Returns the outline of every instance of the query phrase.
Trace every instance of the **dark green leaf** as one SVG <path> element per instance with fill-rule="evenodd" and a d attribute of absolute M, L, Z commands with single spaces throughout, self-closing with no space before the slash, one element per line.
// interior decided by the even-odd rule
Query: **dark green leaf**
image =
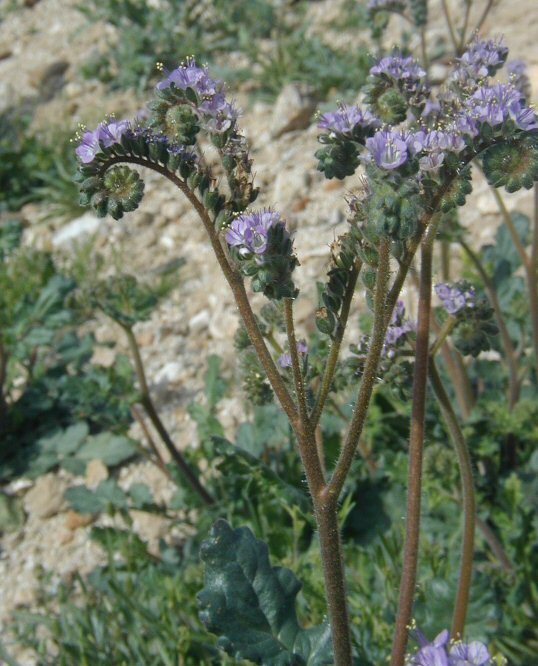
<path fill-rule="evenodd" d="M 262 541 L 256 539 L 248 528 L 233 529 L 225 520 L 218 520 L 213 527 L 209 539 L 202 544 L 201 557 L 205 564 L 205 586 L 198 596 L 200 607 L 200 617 L 209 631 L 219 635 L 218 645 L 237 659 L 248 659 L 256 663 L 271 666 L 319 666 L 333 663 L 330 632 L 326 624 L 306 630 L 301 628 L 298 622 L 295 609 L 295 598 L 302 586 L 291 570 L 270 565 L 267 547 Z"/>

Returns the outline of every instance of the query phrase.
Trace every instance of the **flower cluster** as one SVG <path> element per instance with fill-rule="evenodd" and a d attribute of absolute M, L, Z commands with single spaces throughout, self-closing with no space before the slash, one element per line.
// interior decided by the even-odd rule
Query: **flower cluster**
<path fill-rule="evenodd" d="M 239 254 L 243 256 L 258 255 L 263 255 L 267 250 L 269 239 L 269 230 L 276 225 L 285 226 L 282 221 L 278 212 L 267 209 L 257 212 L 244 213 L 234 219 L 230 225 L 225 235 L 225 239 L 230 246 L 238 248 Z"/>
<path fill-rule="evenodd" d="M 503 65 L 506 60 L 508 53 L 508 48 L 503 44 L 502 40 L 497 41 L 493 40 L 482 40 L 475 38 L 468 46 L 466 50 L 462 55 L 452 75 L 451 80 L 461 86 L 468 89 L 475 87 L 481 81 L 486 78 L 495 74 Z"/>
<path fill-rule="evenodd" d="M 292 366 L 292 361 L 290 352 L 285 352 L 279 357 L 277 362 L 281 368 L 288 368 Z M 308 347 L 305 341 L 298 341 L 297 344 L 297 352 L 302 355 L 306 355 L 308 352 Z"/>
<path fill-rule="evenodd" d="M 425 80 L 426 72 L 412 56 L 405 57 L 398 53 L 393 54 L 380 59 L 377 64 L 370 69 L 370 75 L 376 77 L 385 77 L 395 82 L 401 82 L 407 91 L 414 92 L 422 83 Z"/>
<path fill-rule="evenodd" d="M 420 646 L 418 652 L 409 659 L 406 666 L 491 666 L 492 662 L 488 649 L 483 643 L 476 641 L 465 643 L 460 641 L 449 644 L 449 632 L 444 629 L 433 641 L 429 642 L 420 631 L 416 630 L 415 635 Z"/>
<path fill-rule="evenodd" d="M 205 130 L 213 134 L 223 134 L 233 127 L 239 114 L 237 109 L 226 98 L 224 84 L 210 77 L 206 66 L 200 67 L 194 59 L 189 59 L 171 72 L 161 81 L 157 84 L 156 88 L 161 94 L 180 92 L 183 100 L 195 114 Z"/>
<path fill-rule="evenodd" d="M 466 308 L 474 308 L 476 303 L 476 296 L 474 288 L 462 283 L 451 285 L 444 283 L 440 283 L 434 286 L 435 291 L 447 313 L 454 316 Z"/>
<path fill-rule="evenodd" d="M 376 118 L 367 110 L 364 111 L 355 105 L 351 106 L 345 104 L 341 104 L 337 111 L 326 113 L 320 116 L 318 123 L 318 127 L 325 130 L 334 136 L 353 138 L 359 130 L 367 133 L 375 128 L 380 126 L 380 121 Z"/>
<path fill-rule="evenodd" d="M 96 155 L 101 152 L 103 147 L 107 148 L 121 141 L 122 136 L 126 133 L 131 130 L 131 123 L 127 120 L 119 121 L 105 121 L 101 123 L 92 131 L 85 131 L 81 137 L 81 141 L 75 151 L 77 156 L 82 163 L 86 164 L 92 162 Z"/>
<path fill-rule="evenodd" d="M 253 277 L 252 284 L 254 290 L 264 292 L 266 296 L 277 299 L 295 296 L 296 290 L 291 279 L 291 275 L 298 262 L 293 254 L 293 243 L 283 221 L 278 212 L 268 209 L 258 211 L 246 212 L 234 218 L 225 233 L 225 239 L 245 274 Z"/>
<path fill-rule="evenodd" d="M 518 129 L 525 131 L 533 130 L 538 128 L 537 118 L 533 110 L 526 106 L 524 96 L 511 84 L 498 83 L 493 85 L 480 87 L 465 101 L 463 112 L 456 118 L 456 123 L 465 123 L 468 133 L 476 137 L 479 133 L 481 123 L 486 124 L 493 128 L 500 126 L 508 120 L 512 121 Z"/>

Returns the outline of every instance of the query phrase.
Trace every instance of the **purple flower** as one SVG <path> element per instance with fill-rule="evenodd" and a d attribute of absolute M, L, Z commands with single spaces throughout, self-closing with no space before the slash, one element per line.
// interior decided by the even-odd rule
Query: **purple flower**
<path fill-rule="evenodd" d="M 96 155 L 100 150 L 98 136 L 95 130 L 93 131 L 86 131 L 83 133 L 81 142 L 76 149 L 75 152 L 80 161 L 85 164 L 92 162 Z"/>
<path fill-rule="evenodd" d="M 78 157 L 82 163 L 90 163 L 101 150 L 102 146 L 106 148 L 121 141 L 122 136 L 127 132 L 131 130 L 131 123 L 125 119 L 120 121 L 105 121 L 99 124 L 95 130 L 91 131 L 84 131 L 81 142 L 75 151 Z"/>
<path fill-rule="evenodd" d="M 510 82 L 522 95 L 524 97 L 528 99 L 530 96 L 531 90 L 531 86 L 527 71 L 527 64 L 522 60 L 513 60 L 508 63 L 506 68 Z"/>
<path fill-rule="evenodd" d="M 502 42 L 502 40 L 483 40 L 475 39 L 468 45 L 467 50 L 463 53 L 455 70 L 452 76 L 452 80 L 461 85 L 467 87 L 474 87 L 478 81 L 494 74 L 504 63 L 508 54 L 508 49 Z"/>
<path fill-rule="evenodd" d="M 478 641 L 474 641 L 468 644 L 458 642 L 451 647 L 449 653 L 449 666 L 487 666 L 490 662 L 491 657 L 485 645 Z"/>
<path fill-rule="evenodd" d="M 198 107 L 199 112 L 204 122 L 204 125 L 207 131 L 215 133 L 221 133 L 227 131 L 237 119 L 239 112 L 231 103 L 227 101 L 225 96 L 222 92 L 218 92 L 212 97 L 205 99 Z"/>
<path fill-rule="evenodd" d="M 374 136 L 366 140 L 366 147 L 377 165 L 382 168 L 390 170 L 397 168 L 406 162 L 408 157 L 408 146 L 400 133 L 389 130 L 383 130 L 377 132 Z"/>
<path fill-rule="evenodd" d="M 284 224 L 280 218 L 280 214 L 275 211 L 267 210 L 263 210 L 258 212 L 244 213 L 234 219 L 226 233 L 225 238 L 228 244 L 234 247 L 238 247 L 241 254 L 246 256 L 252 254 L 261 255 L 267 250 L 268 240 L 268 232 L 271 227 Z"/>
<path fill-rule="evenodd" d="M 437 295 L 441 301 L 443 306 L 449 315 L 454 315 L 467 307 L 471 308 L 475 306 L 475 290 L 462 283 L 459 285 L 451 285 L 444 283 L 438 283 L 434 288 Z"/>
<path fill-rule="evenodd" d="M 524 105 L 524 99 L 521 93 L 511 84 L 496 83 L 490 86 L 483 86 L 479 88 L 466 100 L 464 114 L 479 124 L 484 123 L 496 128 L 510 118 L 518 128 L 526 131 L 538 128 L 536 116 L 532 110 Z"/>
<path fill-rule="evenodd" d="M 277 361 L 281 368 L 287 368 L 292 366 L 292 361 L 290 352 L 285 352 L 279 357 Z M 307 344 L 303 341 L 299 341 L 297 344 L 297 350 L 299 354 L 308 354 L 308 349 Z"/>
<path fill-rule="evenodd" d="M 333 112 L 328 112 L 320 116 L 318 123 L 318 127 L 336 135 L 346 136 L 350 137 L 357 127 L 372 128 L 379 127 L 379 120 L 374 117 L 369 111 L 362 111 L 359 107 L 341 104 L 338 110 Z"/>
<path fill-rule="evenodd" d="M 410 320 L 405 318 L 405 307 L 402 301 L 398 300 L 394 309 L 390 324 L 387 329 L 382 350 L 382 355 L 392 359 L 395 355 L 395 352 L 393 348 L 397 345 L 398 341 L 407 333 L 414 330 L 414 325 Z"/>
<path fill-rule="evenodd" d="M 420 631 L 416 630 L 415 634 L 421 648 L 413 657 L 411 663 L 414 666 L 449 666 L 448 658 L 445 647 L 449 638 L 449 631 L 443 630 L 432 642 L 428 642 L 424 636 Z"/>
<path fill-rule="evenodd" d="M 219 87 L 218 82 L 210 77 L 206 67 L 199 67 L 196 63 L 194 59 L 188 59 L 185 64 L 181 65 L 168 74 L 168 76 L 157 84 L 157 89 L 162 90 L 170 87 L 172 83 L 178 88 L 182 90 L 189 88 L 193 89 L 200 97 L 207 95 L 213 95 L 218 91 Z"/>
<path fill-rule="evenodd" d="M 375 65 L 370 70 L 370 75 L 375 76 L 385 76 L 397 81 L 404 81 L 412 83 L 417 83 L 426 77 L 426 72 L 412 56 L 405 57 L 398 53 L 384 57 Z"/>

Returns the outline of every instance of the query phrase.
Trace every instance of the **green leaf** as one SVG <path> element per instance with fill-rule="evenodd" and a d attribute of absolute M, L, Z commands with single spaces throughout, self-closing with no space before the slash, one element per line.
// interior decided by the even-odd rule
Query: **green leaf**
<path fill-rule="evenodd" d="M 134 508 L 141 509 L 154 504 L 154 500 L 151 491 L 147 485 L 143 483 L 133 483 L 129 488 L 128 493 L 132 501 Z"/>
<path fill-rule="evenodd" d="M 201 558 L 205 564 L 205 586 L 198 596 L 201 620 L 211 632 L 219 635 L 218 646 L 237 659 L 248 659 L 256 663 L 271 666 L 319 666 L 333 663 L 330 633 L 327 623 L 305 630 L 300 627 L 295 610 L 295 598 L 302 585 L 290 569 L 270 566 L 267 545 L 256 538 L 247 527 L 233 529 L 225 520 L 219 520 L 213 526 L 209 539 L 201 545 Z"/>
<path fill-rule="evenodd" d="M 95 459 L 99 459 L 107 466 L 115 466 L 135 455 L 137 450 L 133 442 L 125 436 L 108 433 L 102 433 L 88 438 L 87 442 L 80 449 L 77 454 L 77 458 L 87 461 Z"/>
<path fill-rule="evenodd" d="M 65 499 L 73 510 L 79 513 L 88 514 L 98 513 L 103 510 L 104 506 L 100 498 L 90 489 L 83 485 L 79 485 L 67 489 L 64 494 Z"/>
<path fill-rule="evenodd" d="M 22 500 L 16 496 L 10 496 L 0 493 L 0 533 L 7 533 L 15 531 L 21 528 L 25 520 L 25 516 L 22 504 Z"/>
<path fill-rule="evenodd" d="M 220 369 L 221 363 L 221 358 L 214 354 L 209 356 L 207 363 L 208 365 L 205 375 L 205 386 L 208 406 L 210 410 L 213 410 L 224 395 L 226 390 L 227 384 L 222 378 Z"/>
<path fill-rule="evenodd" d="M 67 455 L 75 452 L 86 438 L 88 436 L 89 430 L 88 426 L 86 422 L 79 422 L 65 429 L 62 434 L 57 437 L 55 447 L 56 451 L 61 455 Z"/>

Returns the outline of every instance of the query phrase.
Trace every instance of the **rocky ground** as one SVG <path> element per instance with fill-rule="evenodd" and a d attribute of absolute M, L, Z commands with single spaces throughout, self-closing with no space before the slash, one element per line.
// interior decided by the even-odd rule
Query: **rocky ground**
<path fill-rule="evenodd" d="M 129 270 L 144 272 L 175 257 L 187 259 L 181 271 L 181 285 L 136 332 L 163 418 L 177 442 L 184 446 L 195 444 L 195 427 L 186 412 L 186 405 L 200 394 L 206 355 L 216 353 L 223 357 L 223 373 L 234 373 L 234 356 L 231 337 L 237 325 L 236 311 L 224 281 L 219 278 L 202 228 L 185 201 L 174 192 L 170 184 L 149 176 L 147 193 L 139 210 L 118 223 L 111 220 L 98 221 L 91 213 L 60 227 L 53 221 L 41 222 L 40 208 L 29 205 L 22 210 L 27 226 L 25 242 L 66 252 L 88 232 L 97 233 L 97 246 L 106 253 L 111 246 L 122 256 Z M 251 103 L 246 94 L 238 93 L 238 102 L 245 110 L 242 124 L 251 143 L 257 181 L 262 193 L 256 205 L 271 205 L 284 213 L 295 234 L 295 243 L 301 266 L 296 275 L 302 294 L 297 304 L 297 321 L 303 330 L 313 326 L 312 301 L 314 282 L 327 260 L 329 243 L 345 228 L 345 195 L 357 185 L 353 178 L 342 182 L 327 181 L 315 170 L 316 130 L 314 119 L 304 121 L 304 109 L 310 103 L 293 87 L 284 90 L 275 104 Z M 33 6 L 8 12 L 0 26 L 0 110 L 24 102 L 38 104 L 35 125 L 43 129 L 61 123 L 74 129 L 79 121 L 93 125 L 108 112 L 115 111 L 118 116 L 133 114 L 142 103 L 132 92 L 109 96 L 101 84 L 83 80 L 76 69 L 94 49 L 104 48 L 106 31 L 102 25 L 88 26 L 83 16 L 74 9 L 75 0 L 42 0 Z M 61 493 L 74 480 L 65 473 L 47 475 L 34 483 L 21 480 L 6 490 L 23 494 L 28 520 L 20 532 L 5 535 L 0 542 L 0 629 L 13 608 L 33 604 L 37 585 L 35 573 L 38 566 L 65 576 L 90 570 L 100 558 L 99 550 L 88 540 L 84 520 L 67 510 Z M 524 58 L 529 63 L 535 98 L 538 94 L 538 5 L 535 0 L 500 1 L 483 28 L 487 34 L 503 33 L 513 57 Z M 477 244 L 491 239 L 499 220 L 496 205 L 484 183 L 478 181 L 470 203 L 463 211 L 463 219 Z M 152 486 L 157 499 L 167 499 L 172 490 L 162 473 L 143 462 L 122 469 L 121 484 L 142 480 Z M 96 324 L 97 339 L 102 345 L 97 351 L 93 362 L 107 365 L 113 361 L 109 345 L 123 351 L 124 343 L 115 327 L 103 321 Z M 142 514 L 135 517 L 135 526 L 144 537 L 154 542 L 166 533 L 166 524 Z M 235 395 L 223 400 L 221 417 L 227 427 L 232 428 L 242 414 L 241 396 Z M 332 0 L 312 3 L 311 13 L 320 26 L 342 3 Z M 443 33 L 440 1 L 430 2 L 435 21 L 427 39 L 433 44 Z M 506 199 L 510 209 L 530 210 L 531 198 L 525 191 Z M 97 461 L 88 468 L 86 482 L 94 486 L 108 473 Z M 23 664 L 32 664 L 30 656 L 19 655 Z M 295 114 L 299 128 L 292 129 Z M 134 426 L 132 435 L 141 435 Z"/>

